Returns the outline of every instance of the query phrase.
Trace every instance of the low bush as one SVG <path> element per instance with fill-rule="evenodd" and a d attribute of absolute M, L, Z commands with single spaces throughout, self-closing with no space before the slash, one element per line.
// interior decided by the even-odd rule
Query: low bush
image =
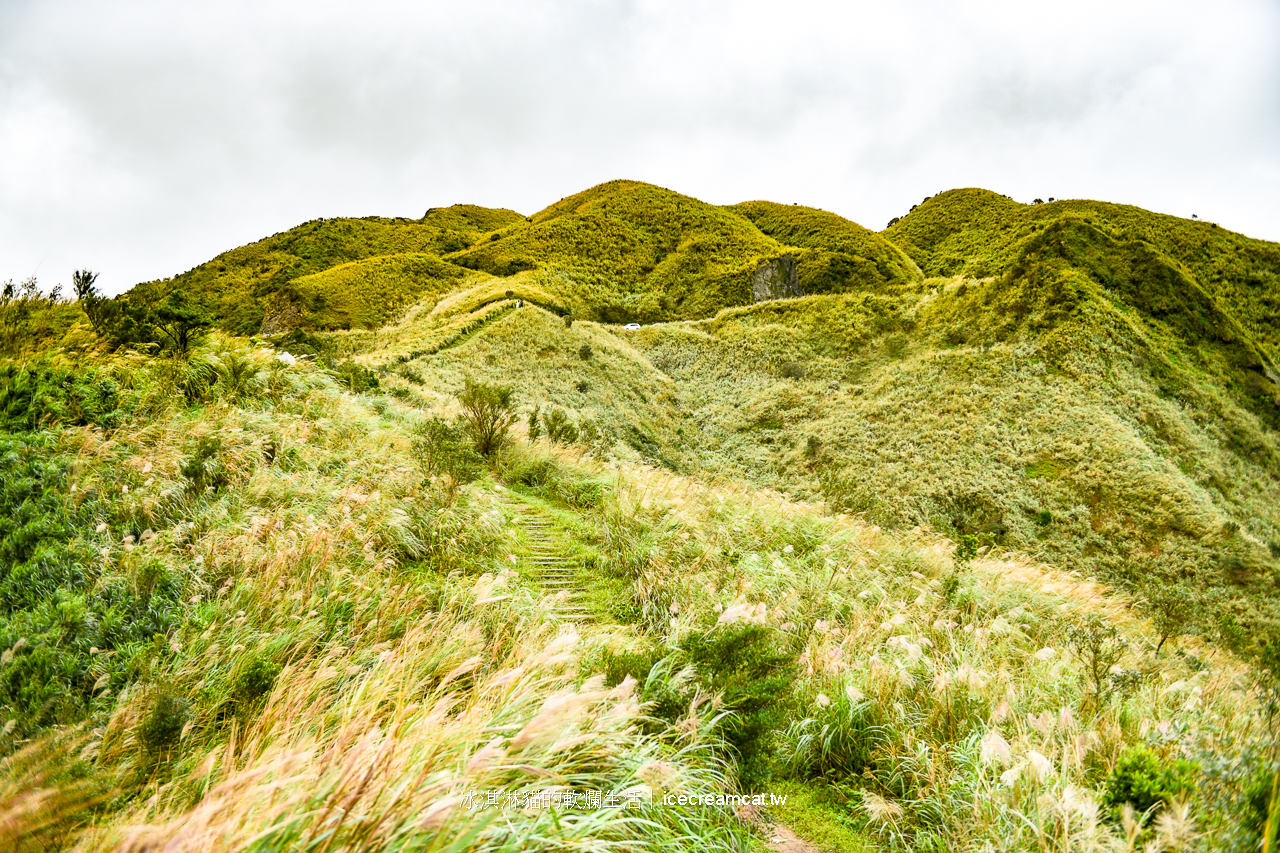
<path fill-rule="evenodd" d="M 280 671 L 280 667 L 268 657 L 262 654 L 254 653 L 241 660 L 233 677 L 231 696 L 238 708 L 246 709 L 251 707 L 270 692 Z"/>
<path fill-rule="evenodd" d="M 124 686 L 156 653 L 152 638 L 163 637 L 182 621 L 184 581 L 180 576 L 140 566 L 134 584 L 125 575 L 107 572 L 103 559 L 82 531 L 94 529 L 96 498 L 72 504 L 66 490 L 67 460 L 47 449 L 38 437 L 29 439 L 0 435 L 0 718 L 13 725 L 14 738 L 26 737 L 51 724 L 76 722 L 102 697 Z"/>
<path fill-rule="evenodd" d="M 379 389 L 379 381 L 375 372 L 349 359 L 330 367 L 330 369 L 336 380 L 343 386 L 354 392 L 360 393 Z"/>
<path fill-rule="evenodd" d="M 662 658 L 653 652 L 631 652 L 606 658 L 605 664 L 607 676 L 616 683 L 629 674 L 642 686 L 642 696 L 654 717 L 673 724 L 687 714 L 696 696 L 719 695 L 722 715 L 716 727 L 736 759 L 739 784 L 743 791 L 758 791 L 772 779 L 778 731 L 786 717 L 791 701 L 796 664 L 794 653 L 771 626 L 749 622 L 716 625 L 684 635 Z"/>
<path fill-rule="evenodd" d="M 148 710 L 137 728 L 137 736 L 142 745 L 153 755 L 159 755 L 172 749 L 178 742 L 191 715 L 191 703 L 183 697 L 163 689 L 155 695 Z"/>
<path fill-rule="evenodd" d="M 1125 751 L 1107 778 L 1102 804 L 1111 808 L 1114 818 L 1119 819 L 1120 809 L 1126 804 L 1131 805 L 1138 815 L 1145 815 L 1172 801 L 1188 795 L 1194 790 L 1199 767 L 1193 763 L 1182 760 L 1167 761 L 1162 759 L 1149 749 L 1137 747 Z"/>
<path fill-rule="evenodd" d="M 91 424 L 106 428 L 118 427 L 126 415 L 121 388 L 115 380 L 92 369 L 70 369 L 45 366 L 23 367 L 10 364 L 0 368 L 0 430 L 7 432 L 31 431 L 48 424 L 83 425 Z"/>
<path fill-rule="evenodd" d="M 550 406 L 542 415 L 542 428 L 546 435 L 554 442 L 560 444 L 569 444 L 578 440 L 579 432 L 578 428 L 562 409 Z"/>

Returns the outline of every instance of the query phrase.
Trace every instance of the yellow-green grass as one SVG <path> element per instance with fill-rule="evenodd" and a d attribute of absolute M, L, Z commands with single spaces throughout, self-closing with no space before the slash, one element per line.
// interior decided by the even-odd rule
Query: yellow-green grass
<path fill-rule="evenodd" d="M 1184 639 L 1177 655 L 1154 656 L 1158 634 L 1133 611 L 1132 601 L 1097 583 L 1014 555 L 987 553 L 961 572 L 959 590 L 948 599 L 945 579 L 956 570 L 949 543 L 924 532 L 894 533 L 759 489 L 624 466 L 595 521 L 610 549 L 600 554 L 606 567 L 634 578 L 634 607 L 649 616 L 645 623 L 669 644 L 688 632 L 754 620 L 802 641 L 795 721 L 780 744 L 783 757 L 805 753 L 800 734 L 839 722 L 850 709 L 877 721 L 868 771 L 853 777 L 796 776 L 819 799 L 841 807 L 869 849 L 897 849 L 899 845 L 952 850 L 1102 850 L 1123 842 L 1126 831 L 1099 806 L 1107 773 L 1126 748 L 1152 742 L 1164 757 L 1214 763 L 1264 748 L 1269 738 L 1252 671 L 1202 642 Z M 1187 803 L 1128 840 L 1187 850 L 1178 833 L 1189 828 L 1224 846 L 1244 841 L 1234 783 L 1209 773 Z M 1068 632 L 1092 614 L 1102 618 L 1130 643 L 1117 667 L 1145 674 L 1130 692 L 1098 697 L 1087 684 Z M 804 801 L 793 828 L 809 827 L 815 840 L 828 839 L 835 807 L 818 814 Z"/>
<path fill-rule="evenodd" d="M 741 851 L 749 844 L 745 828 L 726 807 L 573 810 L 467 810 L 471 790 L 620 789 L 642 785 L 654 793 L 728 793 L 733 772 L 715 732 L 712 696 L 694 701 L 669 728 L 654 729 L 632 683 L 607 688 L 593 666 L 606 648 L 665 645 L 687 634 L 755 618 L 796 644 L 798 676 L 790 722 L 797 724 L 855 690 L 881 714 L 887 735 L 875 747 L 880 774 L 852 782 L 862 800 L 851 813 L 872 845 L 891 849 L 894 837 L 959 850 L 1022 849 L 1058 834 L 1110 842 L 1119 835 L 1094 812 L 1106 772 L 1124 749 L 1155 731 L 1175 732 L 1159 748 L 1168 757 L 1236 756 L 1265 726 L 1246 668 L 1200 642 L 1174 640 L 1182 655 L 1152 656 L 1156 636 L 1124 599 L 1095 583 L 1006 554 L 984 554 L 961 579 L 959 596 L 949 603 L 942 591 L 953 566 L 947 541 L 925 533 L 891 533 L 754 486 L 709 478 L 699 480 L 540 446 L 520 451 L 547 459 L 562 479 L 592 477 L 606 484 L 599 504 L 561 512 L 604 571 L 622 572 L 640 622 L 561 629 L 537 589 L 510 569 L 519 521 L 488 480 L 460 488 L 422 473 L 412 441 L 421 411 L 388 397 L 344 394 L 323 372 L 217 336 L 186 364 L 133 356 L 111 359 L 144 399 L 134 419 L 110 435 L 86 427 L 52 435 L 75 459 L 68 494 L 101 502 L 101 529 L 83 532 L 102 553 L 97 578 L 151 584 L 157 573 L 183 586 L 188 618 L 142 656 L 128 686 L 99 697 L 106 707 L 71 741 L 54 733 L 0 764 L 0 837 L 38 849 L 134 849 L 162 841 L 201 850 L 308 849 L 327 833 L 348 849 L 615 849 L 622 845 Z M 557 345 L 541 375 L 549 379 L 579 356 L 558 348 L 589 340 L 604 373 L 640 371 L 643 361 L 609 331 L 532 310 L 508 313 L 459 345 L 476 366 L 537 341 Z M 1102 615 L 1132 642 L 1122 667 L 1149 673 L 1131 695 L 1110 702 L 1091 697 L 1065 641 L 1066 629 L 1088 614 Z M 1224 837 L 1236 816 L 1229 781 L 1212 777 L 1196 791 L 1188 814 L 1209 837 Z M 166 695 L 185 703 L 181 728 L 154 750 L 144 735 Z M 211 436 L 221 444 L 205 473 L 222 485 L 192 491 L 191 453 Z M 264 682 L 244 679 L 257 659 L 279 668 Z M 237 358 L 254 368 L 241 385 L 228 384 Z M 984 758 L 981 739 L 994 733 L 1007 745 Z M 219 377 L 186 393 L 207 367 Z M 783 753 L 799 744 L 783 732 Z"/>
<path fill-rule="evenodd" d="M 241 335 L 256 332 L 261 324 L 264 310 L 271 297 L 291 281 L 353 261 L 389 255 L 424 254 L 439 255 L 468 247 L 485 231 L 524 220 L 516 212 L 464 206 L 431 210 L 423 220 L 378 217 L 318 219 L 233 250 L 172 278 L 139 284 L 134 291 L 153 304 L 175 289 L 182 289 L 212 313 L 224 329 Z"/>
<path fill-rule="evenodd" d="M 706 750 L 696 732 L 675 749 L 637 731 L 640 710 L 628 684 L 611 690 L 577 672 L 579 635 L 559 631 L 537 589 L 510 571 L 507 554 L 516 540 L 507 505 L 486 485 L 461 492 L 423 474 L 411 442 L 420 413 L 393 400 L 346 395 L 317 370 L 217 337 L 186 366 L 138 356 L 113 360 L 148 401 L 142 416 L 107 436 L 92 429 L 62 430 L 53 436 L 75 459 L 68 488 L 72 500 L 91 495 L 101 512 L 98 530 L 84 533 L 103 549 L 92 583 L 180 583 L 189 612 L 181 627 L 140 653 L 125 689 L 97 689 L 100 712 L 70 742 L 56 732 L 0 763 L 0 837 L 7 849 L 115 849 L 162 839 L 205 850 L 242 850 L 269 839 L 285 849 L 303 849 L 315 835 L 332 832 L 353 850 L 456 842 L 456 849 L 526 849 L 577 842 L 585 849 L 605 849 L 626 839 L 699 837 L 705 850 L 741 850 L 747 831 L 724 809 L 534 811 L 467 811 L 461 800 L 469 791 L 620 790 L 656 779 L 702 791 L 724 790 L 723 772 L 698 757 Z M 195 408 L 174 392 L 204 365 L 228 365 L 238 357 L 253 369 L 234 395 L 221 373 Z M 179 725 L 154 750 L 145 733 L 169 696 L 179 709 Z M 204 469 L 220 485 L 192 491 L 190 454 L 211 438 L 219 444 Z M 243 684 L 257 662 L 266 662 L 268 677 Z M 138 650 L 109 648 L 89 651 L 103 660 Z M 9 724 L 2 748 L 12 754 Z"/>
<path fill-rule="evenodd" d="M 801 247 L 814 251 L 800 254 L 800 282 L 806 293 L 819 293 L 844 284 L 852 275 L 841 275 L 841 262 L 851 264 L 860 257 L 874 266 L 874 276 L 882 282 L 916 281 L 922 278 L 921 270 L 906 253 L 877 233 L 833 213 L 809 207 L 764 201 L 752 201 L 732 205 L 728 209 L 752 221 L 762 232 L 786 245 Z"/>
<path fill-rule="evenodd" d="M 364 364 L 386 366 L 393 374 L 427 390 L 431 399 L 442 399 L 460 390 L 467 375 L 485 383 L 512 386 L 522 422 L 534 407 L 561 409 L 579 427 L 593 426 L 599 433 L 593 440 L 600 452 L 626 459 L 663 458 L 676 465 L 679 457 L 679 423 L 674 384 L 633 348 L 627 339 L 594 322 L 576 321 L 567 327 L 563 319 L 529 302 L 517 310 L 509 299 L 466 314 L 409 315 L 405 321 L 412 334 L 387 334 L 387 344 L 359 357 Z"/>
<path fill-rule="evenodd" d="M 376 329 L 394 319 L 409 305 L 426 295 L 436 295 L 452 291 L 469 272 L 429 254 L 412 253 L 381 256 L 342 264 L 324 271 L 294 279 L 287 290 L 301 302 L 303 322 L 307 327 L 323 329 Z"/>
<path fill-rule="evenodd" d="M 467 251 L 449 256 L 451 261 L 502 276 L 529 269 L 558 270 L 605 277 L 614 292 L 611 300 L 593 305 L 595 318 L 614 322 L 707 316 L 723 306 L 751 302 L 749 276 L 762 262 L 786 254 L 784 245 L 763 234 L 747 220 L 731 212 L 665 189 L 633 181 L 613 181 L 572 196 L 531 217 L 532 225 L 496 233 Z"/>
<path fill-rule="evenodd" d="M 850 811 L 840 800 L 836 799 L 831 790 L 819 784 L 807 784 L 791 780 L 781 780 L 771 785 L 771 792 L 787 798 L 782 804 L 768 806 L 767 817 L 781 822 L 792 829 L 801 837 L 827 853 L 856 853 L 875 849 L 865 836 L 848 826 Z"/>
<path fill-rule="evenodd" d="M 1234 233 L 1212 223 L 1153 213 L 1133 206 L 1086 200 L 1057 201 L 1039 205 L 1024 205 L 984 189 L 958 189 L 937 194 L 883 232 L 884 237 L 904 248 L 928 275 L 956 275 L 979 278 L 1000 274 L 1013 262 L 1021 243 L 1061 220 L 1081 222 L 1106 233 L 1129 252 L 1145 244 L 1146 250 L 1164 262 L 1193 276 L 1200 286 L 1227 307 L 1250 332 L 1274 354 L 1280 346 L 1280 303 L 1275 296 L 1280 288 L 1280 245 Z"/>
<path fill-rule="evenodd" d="M 457 204 L 447 207 L 429 209 L 424 215 L 421 222 L 426 225 L 450 230 L 461 234 L 478 235 L 508 227 L 526 219 L 523 215 L 508 209 L 490 208 L 469 204 Z"/>
<path fill-rule="evenodd" d="M 826 498 L 881 523 L 974 533 L 1126 582 L 1183 580 L 1205 593 L 1225 596 L 1212 618 L 1231 612 L 1254 623 L 1274 623 L 1280 615 L 1274 584 L 1278 569 L 1271 544 L 1280 540 L 1276 433 L 1219 379 L 1230 370 L 1207 347 L 1190 353 L 1146 326 L 1134 312 L 1095 302 L 1043 339 L 951 344 L 948 337 L 970 312 L 951 313 L 959 283 L 934 281 L 939 294 L 907 295 L 898 303 L 872 297 L 813 297 L 723 312 L 715 321 L 652 326 L 630 338 L 675 383 L 689 467 L 736 473 L 758 482 Z"/>
<path fill-rule="evenodd" d="M 1210 621 L 1228 612 L 1254 626 L 1276 621 L 1274 545 L 1280 538 L 1277 448 L 1266 399 L 1250 392 L 1245 364 L 1258 353 L 1238 339 L 1187 345 L 1188 332 L 1109 297 L 1097 282 L 1067 269 L 1005 281 L 932 280 L 896 293 L 817 296 L 726 309 L 709 321 L 658 324 L 630 333 L 578 321 L 568 330 L 557 318 L 525 309 L 471 332 L 465 346 L 439 352 L 407 374 L 438 396 L 447 396 L 467 373 L 516 387 L 523 411 L 550 402 L 599 427 L 607 439 L 598 452 L 661 459 L 684 470 L 719 471 L 829 499 L 883 523 L 968 532 L 1075 564 L 1119 582 L 1184 582 L 1203 593 L 1227 596 Z M 384 363 L 408 341 L 450 341 L 474 319 L 427 316 L 436 332 L 388 333 L 379 351 L 362 357 L 370 364 Z M 491 281 L 456 302 L 460 309 L 496 296 L 501 286 Z M 527 272 L 511 280 L 524 288 L 550 277 Z M 590 361 L 575 357 L 584 343 L 597 354 Z"/>

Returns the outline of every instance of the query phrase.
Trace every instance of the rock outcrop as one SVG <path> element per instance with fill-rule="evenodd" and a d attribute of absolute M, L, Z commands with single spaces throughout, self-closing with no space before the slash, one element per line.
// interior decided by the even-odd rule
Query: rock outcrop
<path fill-rule="evenodd" d="M 780 257 L 762 262 L 751 275 L 751 282 L 753 301 L 757 302 L 796 297 L 805 295 L 799 285 L 795 258 L 791 255 L 782 255 Z"/>

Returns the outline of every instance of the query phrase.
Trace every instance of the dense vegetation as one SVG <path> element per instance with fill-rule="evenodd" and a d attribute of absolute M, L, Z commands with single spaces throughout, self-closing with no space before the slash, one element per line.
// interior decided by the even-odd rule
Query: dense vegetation
<path fill-rule="evenodd" d="M 17 850 L 469 850 L 760 849 L 767 843 L 722 798 L 735 793 L 788 793 L 765 811 L 828 850 L 1255 850 L 1280 831 L 1280 390 L 1277 386 L 1276 246 L 1203 224 L 1092 201 L 1025 205 L 982 190 L 957 190 L 928 199 L 879 234 L 815 208 L 752 201 L 722 209 L 653 186 L 621 180 L 570 197 L 533 216 L 459 205 L 415 219 L 317 220 L 111 300 L 96 294 L 89 271 L 73 277 L 75 300 L 10 283 L 0 302 L 0 846 Z M 544 574 L 548 542 L 557 543 L 589 619 L 572 622 Z M 752 283 L 759 271 L 794 276 L 803 298 L 762 298 Z"/>

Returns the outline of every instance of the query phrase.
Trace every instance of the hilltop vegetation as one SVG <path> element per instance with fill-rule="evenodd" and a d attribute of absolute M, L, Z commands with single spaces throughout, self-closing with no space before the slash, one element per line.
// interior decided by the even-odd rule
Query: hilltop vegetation
<path fill-rule="evenodd" d="M 369 295 L 386 301 L 369 309 L 373 313 L 351 315 L 350 295 L 342 289 L 348 276 L 309 282 L 300 293 L 289 288 L 293 281 L 355 261 L 392 255 L 430 254 L 437 257 L 466 248 L 482 234 L 523 219 L 513 211 L 488 209 L 470 205 L 431 209 L 419 220 L 380 217 L 319 219 L 226 253 L 168 280 L 139 284 L 132 293 L 143 300 L 157 302 L 173 290 L 183 290 L 216 318 L 224 329 L 233 334 L 254 334 L 261 328 L 264 316 L 277 300 L 303 300 L 308 324 L 317 328 L 346 327 L 342 323 L 376 324 L 397 306 L 405 304 L 425 291 L 425 281 L 449 275 L 439 264 L 428 264 L 423 271 L 415 268 L 412 258 L 396 265 L 396 281 Z M 330 299 L 335 301 L 334 314 L 325 314 Z"/>
<path fill-rule="evenodd" d="M 77 302 L 10 286 L 0 314 L 0 846 L 21 850 L 314 850 L 763 849 L 764 841 L 722 798 L 736 792 L 791 792 L 771 816 L 833 850 L 1256 850 L 1280 820 L 1276 711 L 1280 688 L 1280 407 L 1276 245 L 1120 205 L 1081 201 L 1023 205 L 981 189 L 931 197 L 879 234 L 815 208 L 756 201 L 721 208 L 647 184 L 615 180 L 529 215 L 457 204 L 415 219 L 317 220 L 110 301 L 86 290 Z M 586 622 L 567 623 L 562 598 L 539 578 L 549 541 L 575 571 Z M 513 805 L 477 808 L 490 789 Z M 666 800 L 679 794 L 715 794 L 720 802 Z"/>
<path fill-rule="evenodd" d="M 884 232 L 884 236 L 904 249 L 928 275 L 984 278 L 1001 274 L 1013 264 L 1024 240 L 1060 221 L 1083 223 L 1130 251 L 1147 255 L 1150 262 L 1187 273 L 1201 289 L 1227 308 L 1258 342 L 1274 354 L 1280 346 L 1280 245 L 1243 236 L 1211 223 L 1152 213 L 1133 206 L 1083 200 L 1058 201 L 1027 206 L 983 189 L 962 189 L 942 193 L 928 199 Z"/>

